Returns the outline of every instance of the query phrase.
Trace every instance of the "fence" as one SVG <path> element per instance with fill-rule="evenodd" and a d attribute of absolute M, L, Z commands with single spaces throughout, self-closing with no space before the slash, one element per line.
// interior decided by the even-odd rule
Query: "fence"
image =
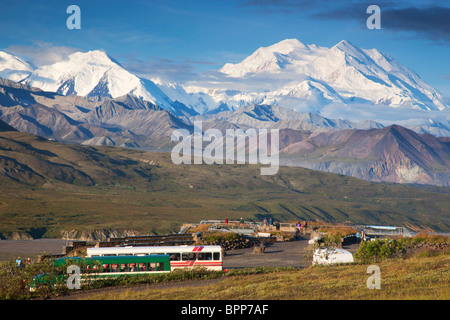
<path fill-rule="evenodd" d="M 412 232 L 408 229 L 404 227 L 386 226 L 370 226 L 366 225 L 364 226 L 354 226 L 359 230 L 363 230 L 366 235 L 373 236 L 402 236 L 409 237 L 413 236 L 413 232 Z"/>

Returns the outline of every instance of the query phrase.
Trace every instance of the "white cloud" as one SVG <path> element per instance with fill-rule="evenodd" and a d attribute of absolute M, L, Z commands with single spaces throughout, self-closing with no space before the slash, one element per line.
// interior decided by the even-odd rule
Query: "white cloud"
<path fill-rule="evenodd" d="M 384 105 L 362 104 L 350 104 L 346 105 L 341 103 L 333 103 L 323 107 L 320 112 L 321 115 L 328 118 L 339 119 L 347 119 L 353 121 L 360 121 L 370 119 L 376 121 L 385 125 L 389 125 L 395 123 L 400 125 L 404 124 L 423 123 L 427 122 L 431 119 L 437 122 L 449 124 L 450 122 L 450 108 L 446 108 L 441 111 L 427 111 L 419 109 L 413 109 L 409 107 L 395 107 Z"/>
<path fill-rule="evenodd" d="M 75 52 L 83 51 L 83 50 L 76 48 L 64 46 L 54 46 L 50 43 L 40 41 L 36 41 L 33 45 L 12 45 L 4 49 L 6 51 L 18 56 L 22 57 L 26 60 L 32 63 L 38 67 L 54 63 L 63 59 L 69 55 Z"/>

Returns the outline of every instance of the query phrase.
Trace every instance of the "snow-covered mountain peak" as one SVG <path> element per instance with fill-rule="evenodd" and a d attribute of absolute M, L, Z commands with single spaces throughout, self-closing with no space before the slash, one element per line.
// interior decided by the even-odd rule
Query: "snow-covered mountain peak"
<path fill-rule="evenodd" d="M 240 77 L 255 73 L 256 74 L 266 72 L 277 72 L 281 69 L 285 69 L 290 65 L 297 60 L 302 60 L 302 56 L 309 56 L 311 53 L 311 49 L 296 39 L 287 39 L 267 47 L 262 47 L 258 49 L 251 55 L 238 64 L 226 63 L 219 71 L 233 77 Z"/>
<path fill-rule="evenodd" d="M 67 60 L 72 61 L 81 61 L 79 62 L 88 61 L 93 61 L 97 62 L 101 61 L 110 62 L 111 60 L 104 50 L 90 50 L 92 51 L 82 52 L 81 51 L 70 54 L 69 56 L 62 60 L 63 61 Z"/>
<path fill-rule="evenodd" d="M 275 44 L 265 48 L 267 51 L 278 52 L 284 54 L 288 54 L 296 50 L 306 50 L 310 49 L 306 45 L 302 43 L 297 39 L 287 39 L 279 42 Z"/>
<path fill-rule="evenodd" d="M 64 94 L 76 94 L 86 96 L 90 94 L 96 87 L 101 80 L 105 82 L 105 73 L 110 69 L 117 66 L 103 51 L 97 50 L 86 52 L 76 52 L 53 64 L 44 66 L 34 71 L 26 81 L 27 85 L 35 86 L 47 91 L 52 91 Z"/>
<path fill-rule="evenodd" d="M 347 65 L 356 67 L 358 65 L 376 66 L 378 68 L 376 64 L 363 50 L 355 46 L 351 43 L 345 40 L 343 40 L 336 44 L 335 46 L 331 47 L 329 51 L 324 54 L 327 55 L 331 55 L 337 62 L 344 61 Z"/>
<path fill-rule="evenodd" d="M 261 89 L 256 96 L 254 91 L 247 96 L 253 95 L 263 102 L 276 101 L 277 105 L 285 101 L 292 105 L 293 99 L 285 100 L 286 96 L 299 98 L 297 105 L 308 99 L 307 104 L 313 103 L 316 107 L 322 107 L 331 102 L 384 104 L 395 107 L 402 105 L 424 110 L 443 110 L 446 106 L 439 92 L 427 84 L 414 72 L 387 55 L 383 54 L 376 49 L 362 49 L 348 41 L 343 40 L 330 48 L 321 47 L 314 45 L 305 45 L 295 39 L 288 39 L 267 47 L 260 48 L 241 62 L 236 64 L 226 64 L 220 71 L 230 77 L 247 79 L 247 84 L 254 78 L 258 80 L 254 83 Z M 243 91 L 237 80 L 236 88 L 229 88 Z M 270 99 L 264 92 L 270 92 Z M 240 105 L 237 100 L 233 105 Z"/>
<path fill-rule="evenodd" d="M 34 71 L 34 67 L 20 58 L 5 52 L 0 51 L 0 77 L 15 81 L 20 81 L 27 77 Z"/>
<path fill-rule="evenodd" d="M 44 66 L 34 71 L 25 81 L 26 85 L 34 86 L 46 91 L 50 91 L 65 95 L 74 94 L 84 96 L 95 96 L 112 98 L 116 98 L 127 94 L 131 94 L 157 105 L 163 108 L 173 110 L 170 99 L 151 81 L 146 79 L 142 79 L 124 69 L 120 64 L 101 50 L 94 50 L 86 52 L 76 52 L 53 64 Z"/>
<path fill-rule="evenodd" d="M 355 47 L 352 43 L 346 40 L 342 40 L 332 47 L 340 50 L 346 52 L 354 54 L 359 51 L 359 48 Z"/>

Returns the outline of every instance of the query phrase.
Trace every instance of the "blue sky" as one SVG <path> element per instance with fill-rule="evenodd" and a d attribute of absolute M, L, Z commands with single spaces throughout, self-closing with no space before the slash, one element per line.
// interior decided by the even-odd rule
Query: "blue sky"
<path fill-rule="evenodd" d="M 194 78 L 201 72 L 218 69 L 227 62 L 239 62 L 262 46 L 268 46 L 288 38 L 296 38 L 304 43 L 330 47 L 344 39 L 362 48 L 375 48 L 394 57 L 398 61 L 416 72 L 427 82 L 442 92 L 446 96 L 450 98 L 450 3 L 443 1 L 424 0 L 420 1 L 362 1 L 358 0 L 332 1 L 280 0 L 175 0 L 153 1 L 136 0 L 128 1 L 104 1 L 50 0 L 36 1 L 16 0 L 0 2 L 0 49 L 25 57 L 37 65 L 49 63 L 75 51 L 84 50 L 102 49 L 132 71 L 177 81 L 187 81 Z M 366 26 L 366 9 L 371 3 L 381 7 L 381 30 L 369 30 Z M 66 26 L 67 15 L 66 10 L 70 4 L 77 4 L 81 10 L 81 30 L 69 30 Z"/>

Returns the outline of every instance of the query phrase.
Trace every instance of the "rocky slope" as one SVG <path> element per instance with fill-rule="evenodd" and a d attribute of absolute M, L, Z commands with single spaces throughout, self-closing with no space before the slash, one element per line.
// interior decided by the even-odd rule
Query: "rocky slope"
<path fill-rule="evenodd" d="M 114 99 L 105 98 L 103 99 L 70 95 L 66 96 L 55 93 L 43 91 L 39 89 L 4 79 L 0 79 L 0 119 L 22 132 L 30 133 L 50 139 L 71 143 L 90 145 L 103 145 L 150 148 L 170 145 L 170 135 L 174 129 L 181 128 L 192 131 L 192 126 L 185 123 L 171 112 L 147 101 L 128 94 Z"/>
<path fill-rule="evenodd" d="M 380 129 L 362 130 L 343 130 L 335 132 L 312 134 L 306 139 L 291 144 L 281 150 L 282 163 L 290 165 L 297 165 L 312 169 L 348 175 L 372 181 L 381 181 L 403 183 L 437 184 L 446 186 L 450 186 L 450 151 L 449 144 L 443 139 L 439 139 L 429 134 L 420 135 L 408 129 L 395 125 Z"/>

